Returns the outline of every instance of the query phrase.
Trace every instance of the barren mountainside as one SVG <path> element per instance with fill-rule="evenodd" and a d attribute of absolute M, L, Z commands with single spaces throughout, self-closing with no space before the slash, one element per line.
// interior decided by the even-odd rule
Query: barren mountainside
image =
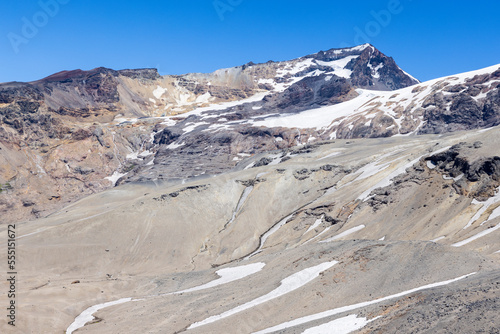
<path fill-rule="evenodd" d="M 289 61 L 248 64 L 211 73 L 160 76 L 155 69 L 64 71 L 31 83 L 0 83 L 0 233 L 6 235 L 7 223 L 15 223 L 21 282 L 18 286 L 19 333 L 331 333 L 498 333 L 500 298 L 500 65 L 424 82 L 416 80 L 370 44 L 349 48 L 328 50 Z M 0 331 L 9 333 L 12 328 L 1 322 Z"/>

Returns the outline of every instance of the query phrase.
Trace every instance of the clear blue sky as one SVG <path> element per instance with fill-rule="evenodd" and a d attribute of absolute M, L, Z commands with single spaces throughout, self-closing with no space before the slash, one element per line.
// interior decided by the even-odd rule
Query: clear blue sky
<path fill-rule="evenodd" d="M 291 59 L 321 50 L 370 42 L 387 55 L 393 57 L 402 68 L 422 81 L 438 77 L 480 68 L 500 63 L 500 27 L 499 23 L 500 1 L 481 1 L 373 0 L 369 1 L 295 0 L 198 0 L 101 1 L 87 0 L 33 0 L 29 1 L 1 1 L 0 6 L 0 82 L 35 80 L 59 71 L 79 68 L 86 70 L 101 66 L 117 69 L 155 67 L 163 74 L 180 74 L 190 72 L 210 72 L 220 68 L 241 65 L 249 61 L 260 62 Z M 374 13 L 391 14 L 377 17 Z"/>

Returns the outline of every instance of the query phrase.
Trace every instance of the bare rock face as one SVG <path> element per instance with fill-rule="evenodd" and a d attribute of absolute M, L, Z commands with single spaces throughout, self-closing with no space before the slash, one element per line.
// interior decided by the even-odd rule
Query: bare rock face
<path fill-rule="evenodd" d="M 391 57 L 387 57 L 378 50 L 372 48 L 365 48 L 359 57 L 353 60 L 348 64 L 347 68 L 352 70 L 354 75 L 353 84 L 363 88 L 373 88 L 381 90 L 394 90 L 406 87 L 411 86 L 417 83 L 415 79 L 409 76 L 402 71 Z"/>
<path fill-rule="evenodd" d="M 422 107 L 426 108 L 424 115 L 425 124 L 419 132 L 422 133 L 441 133 L 473 129 L 498 125 L 498 121 L 500 106 L 498 81 L 500 77 L 500 69 L 489 74 L 477 75 L 467 80 L 463 84 L 455 85 L 446 85 L 443 90 L 432 94 L 427 98 Z"/>

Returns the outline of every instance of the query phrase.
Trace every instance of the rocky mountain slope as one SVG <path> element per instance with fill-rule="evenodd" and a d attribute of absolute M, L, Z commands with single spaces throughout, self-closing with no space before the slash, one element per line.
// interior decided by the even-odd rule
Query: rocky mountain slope
<path fill-rule="evenodd" d="M 256 167 L 183 182 L 126 184 L 88 197 L 48 217 L 17 225 L 23 284 L 20 288 L 20 330 L 27 333 L 31 330 L 106 333 L 140 331 L 156 333 L 346 333 L 356 330 L 360 333 L 470 333 L 479 329 L 493 334 L 498 328 L 500 270 L 499 211 L 500 161 L 497 156 L 500 128 L 486 130 L 478 130 L 442 135 L 343 140 L 248 158 L 248 163 Z M 90 306 L 94 319 L 77 316 Z M 284 152 L 290 159 L 278 163 L 273 157 Z M 263 157 L 272 160 L 270 164 L 258 166 Z"/>
<path fill-rule="evenodd" d="M 16 223 L 18 267 L 24 281 L 18 285 L 18 333 L 118 333 L 139 332 L 160 333 L 444 333 L 499 332 L 500 234 L 500 127 L 500 65 L 420 83 L 370 44 L 350 48 L 329 50 L 289 61 L 247 65 L 206 74 L 162 76 L 152 69 L 117 71 L 101 68 L 90 71 L 64 71 L 32 83 L 0 84 L 0 185 L 1 235 L 7 235 L 7 223 Z M 2 321 L 0 331 L 9 333 L 13 329 Z M 7 243 L 1 240 L 0 252 L 6 252 Z"/>
<path fill-rule="evenodd" d="M 115 71 L 101 67 L 90 71 L 64 71 L 35 82 L 0 84 L 0 183 L 3 191 L 0 200 L 0 212 L 8 216 L 7 221 L 40 217 L 77 199 L 113 186 L 119 177 L 127 174 L 139 179 L 187 177 L 197 174 L 222 171 L 232 167 L 223 154 L 218 157 L 218 150 L 225 152 L 233 158 L 237 152 L 230 152 L 224 147 L 219 147 L 199 159 L 191 160 L 193 154 L 170 154 L 170 139 L 167 134 L 178 135 L 174 130 L 164 129 L 183 119 L 172 116 L 162 118 L 152 116 L 183 114 L 196 108 L 196 113 L 206 110 L 220 109 L 250 101 L 269 100 L 269 108 L 277 108 L 281 112 L 307 109 L 313 106 L 335 104 L 356 97 L 355 89 L 394 89 L 408 86 L 417 82 L 401 70 L 394 61 L 369 44 L 357 47 L 331 50 L 289 61 L 254 64 L 219 70 L 209 74 L 188 74 L 180 76 L 161 76 L 153 69 Z M 186 170 L 180 169 L 173 175 L 170 167 L 156 169 L 152 177 L 141 166 L 171 164 L 163 160 L 173 158 L 175 170 L 180 163 L 187 166 Z M 248 143 L 246 151 L 260 152 L 275 147 L 271 142 L 260 146 Z M 253 134 L 258 142 L 269 142 L 268 138 Z M 190 149 L 196 153 L 206 149 L 204 144 Z M 318 76 L 332 78 L 328 81 L 317 80 Z M 199 164 L 212 165 L 210 169 L 202 168 Z M 296 145 L 291 139 L 289 145 Z M 191 139 L 197 141 L 205 138 Z"/>

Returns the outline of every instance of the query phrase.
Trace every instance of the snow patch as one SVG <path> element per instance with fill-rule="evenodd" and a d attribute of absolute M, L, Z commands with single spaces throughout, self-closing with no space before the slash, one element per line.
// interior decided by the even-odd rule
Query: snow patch
<path fill-rule="evenodd" d="M 156 99 L 160 99 L 163 94 L 167 91 L 167 89 L 162 87 L 158 85 L 157 84 L 157 88 L 153 91 L 153 95 L 154 95 Z"/>
<path fill-rule="evenodd" d="M 337 240 L 344 237 L 359 231 L 365 228 L 367 226 L 363 225 L 359 225 L 359 226 L 354 227 L 343 232 L 335 236 L 319 242 L 320 243 L 327 243 L 332 241 Z"/>
<path fill-rule="evenodd" d="M 199 286 L 175 292 L 170 294 L 179 294 L 193 292 L 206 289 L 212 288 L 221 285 L 229 283 L 246 277 L 256 273 L 260 271 L 265 267 L 265 263 L 259 262 L 260 263 L 255 263 L 241 266 L 237 267 L 221 269 L 215 272 L 220 278 Z"/>
<path fill-rule="evenodd" d="M 337 263 L 337 261 L 333 261 L 329 262 L 326 262 L 319 265 L 302 270 L 282 280 L 280 286 L 267 294 L 218 315 L 212 316 L 202 321 L 191 324 L 188 329 L 196 328 L 226 318 L 235 314 L 251 308 L 269 301 L 289 293 L 305 285 L 315 279 L 322 272 L 329 269 Z"/>
<path fill-rule="evenodd" d="M 458 242 L 451 245 L 454 247 L 460 247 L 465 245 L 469 243 L 485 236 L 499 229 L 500 229 L 500 224 L 482 231 L 475 235 L 471 237 L 460 242 Z"/>
<path fill-rule="evenodd" d="M 83 311 L 80 315 L 76 317 L 74 321 L 66 330 L 66 334 L 71 334 L 80 328 L 84 327 L 85 324 L 94 319 L 93 314 L 101 309 L 120 304 L 128 302 L 132 300 L 131 298 L 123 298 L 118 300 L 110 302 L 100 304 L 90 307 Z"/>
<path fill-rule="evenodd" d="M 208 92 L 205 93 L 201 95 L 196 98 L 196 103 L 205 103 L 209 102 L 212 98 L 211 94 Z"/>
<path fill-rule="evenodd" d="M 323 215 L 318 219 L 316 220 L 314 224 L 310 226 L 306 232 L 306 233 L 310 231 L 315 229 L 316 228 L 321 224 L 324 217 L 324 215 Z"/>
<path fill-rule="evenodd" d="M 169 144 L 166 148 L 172 150 L 176 149 L 186 144 L 183 142 L 179 144 L 177 143 L 173 143 Z"/>
<path fill-rule="evenodd" d="M 346 316 L 321 325 L 307 329 L 301 334 L 347 334 L 360 329 L 364 327 L 369 323 L 379 318 L 379 317 L 374 318 L 370 320 L 364 317 L 359 318 L 354 314 L 352 315 Z"/>
<path fill-rule="evenodd" d="M 319 161 L 330 158 L 331 157 L 333 157 L 341 154 L 343 152 L 337 152 L 339 151 L 335 152 L 334 152 L 327 155 L 321 158 L 317 159 L 317 161 Z"/>
<path fill-rule="evenodd" d="M 470 220 L 464 228 L 465 230 L 469 227 L 477 220 L 492 206 L 499 202 L 500 202 L 500 188 L 496 188 L 495 195 L 484 202 L 480 202 L 476 200 L 472 200 L 471 204 L 475 205 L 482 204 L 482 206 Z M 488 221 L 492 219 L 497 217 L 500 213 L 496 212 L 500 208 L 496 208 L 490 215 L 487 220 L 482 223 L 481 225 L 485 224 Z"/>
<path fill-rule="evenodd" d="M 113 186 L 115 186 L 117 181 L 122 177 L 126 175 L 128 173 L 120 173 L 117 171 L 115 171 L 112 176 L 106 177 L 104 178 L 108 180 L 111 182 L 112 182 Z"/>
<path fill-rule="evenodd" d="M 289 219 L 294 215 L 292 214 L 283 219 L 266 232 L 260 239 L 260 243 L 258 249 L 253 252 L 249 255 L 244 258 L 248 259 L 260 252 L 268 238 L 277 231 L 284 225 L 286 224 Z"/>

